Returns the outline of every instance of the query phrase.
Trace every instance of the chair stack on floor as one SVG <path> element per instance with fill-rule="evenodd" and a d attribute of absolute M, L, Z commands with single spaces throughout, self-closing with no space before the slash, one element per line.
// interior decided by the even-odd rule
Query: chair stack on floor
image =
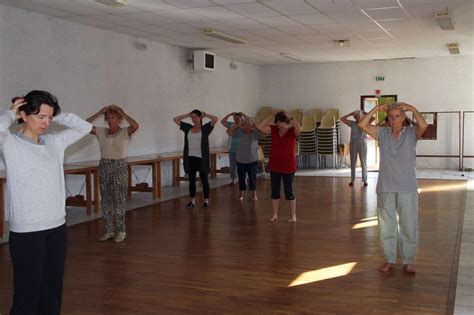
<path fill-rule="evenodd" d="M 261 173 L 263 173 L 264 178 L 267 179 L 271 176 L 268 174 L 267 173 L 266 169 L 268 162 L 268 158 L 266 158 L 266 157 L 263 150 L 261 146 L 258 146 L 258 161 L 261 169 Z"/>
<path fill-rule="evenodd" d="M 331 111 L 327 111 L 322 118 L 321 123 L 317 129 L 317 138 L 318 162 L 318 168 L 326 168 L 326 157 L 331 155 L 332 167 L 335 168 L 339 167 L 338 153 L 339 135 L 340 137 L 339 128 L 338 113 Z"/>
<path fill-rule="evenodd" d="M 288 114 L 299 122 L 300 126 L 302 124 L 303 112 L 303 110 L 301 109 L 291 109 L 293 110 L 289 110 Z"/>
<path fill-rule="evenodd" d="M 318 126 L 321 122 L 322 116 L 322 111 L 321 109 L 313 108 L 309 110 L 309 115 L 313 116 L 315 122 Z"/>
<path fill-rule="evenodd" d="M 262 107 L 258 108 L 257 114 L 254 121 L 255 121 L 255 124 L 257 124 L 261 122 L 264 119 L 271 115 L 273 110 L 271 106 L 260 106 Z"/>
<path fill-rule="evenodd" d="M 271 150 L 271 143 L 272 143 L 271 139 L 271 135 L 264 135 L 266 136 L 261 136 L 258 142 L 259 145 L 262 149 L 265 157 L 266 156 L 270 156 Z"/>
<path fill-rule="evenodd" d="M 311 163 L 311 156 L 315 156 L 317 160 L 316 132 L 316 124 L 314 116 L 309 114 L 303 116 L 300 136 L 299 137 L 299 151 L 298 168 L 305 168 L 310 167 Z"/>
<path fill-rule="evenodd" d="M 331 108 L 324 110 L 317 108 L 311 108 L 305 115 L 303 109 L 287 109 L 288 114 L 298 121 L 301 125 L 301 132 L 300 136 L 297 140 L 297 147 L 294 149 L 298 159 L 298 168 L 304 168 L 311 167 L 312 156 L 315 156 L 315 168 L 326 168 L 326 157 L 331 156 L 331 168 L 338 168 L 343 164 L 343 159 L 344 155 L 339 154 L 338 146 L 341 142 L 339 110 L 335 108 Z M 258 141 L 264 155 L 268 157 L 271 151 L 271 136 L 264 136 Z M 258 109 L 257 116 L 255 120 L 257 124 L 272 114 L 272 106 L 263 106 Z"/>

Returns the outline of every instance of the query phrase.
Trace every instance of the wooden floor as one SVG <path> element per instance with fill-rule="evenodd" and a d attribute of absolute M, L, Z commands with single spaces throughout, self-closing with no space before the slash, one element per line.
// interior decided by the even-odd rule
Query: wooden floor
<path fill-rule="evenodd" d="M 420 202 L 419 245 L 416 263 L 418 273 L 414 276 L 404 275 L 399 264 L 391 274 L 379 274 L 377 267 L 383 260 L 379 249 L 377 235 L 375 181 L 369 181 L 369 187 L 348 187 L 349 178 L 308 177 L 296 177 L 295 189 L 298 209 L 298 222 L 294 224 L 287 223 L 288 213 L 287 203 L 283 203 L 278 223 L 268 223 L 271 212 L 270 181 L 258 181 L 259 202 L 237 201 L 238 189 L 227 186 L 211 190 L 211 209 L 185 210 L 188 198 L 181 198 L 146 207 L 127 213 L 128 240 L 120 244 L 95 242 L 102 231 L 101 221 L 93 221 L 70 227 L 63 305 L 63 314 L 337 314 L 369 313 L 380 314 L 448 314 L 452 312 L 456 281 L 458 234 L 465 193 L 465 182 L 440 180 L 420 180 Z M 12 273 L 7 244 L 0 247 L 0 314 L 7 314 L 12 298 Z"/>

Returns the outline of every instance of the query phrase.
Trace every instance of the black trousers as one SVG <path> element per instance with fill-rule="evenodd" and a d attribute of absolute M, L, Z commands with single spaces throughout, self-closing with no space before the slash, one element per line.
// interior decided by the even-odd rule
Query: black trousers
<path fill-rule="evenodd" d="M 256 184 L 258 165 L 258 161 L 254 161 L 256 162 L 248 163 L 241 163 L 237 162 L 237 170 L 239 181 L 239 187 L 241 191 L 245 191 L 246 189 L 246 175 L 248 175 L 249 183 L 249 190 L 254 191 L 256 190 Z"/>
<path fill-rule="evenodd" d="M 204 198 L 209 199 L 210 189 L 208 177 L 208 173 L 202 170 L 202 158 L 195 157 L 190 155 L 189 160 L 189 170 L 188 174 L 189 180 L 189 191 L 191 198 L 195 198 L 196 192 L 196 173 L 199 172 L 200 179 L 203 186 L 203 190 Z"/>
<path fill-rule="evenodd" d="M 67 245 L 67 237 L 66 226 L 65 224 L 55 228 L 42 231 L 23 233 L 10 232 L 9 241 L 10 254 L 12 262 L 14 274 L 14 291 L 13 304 L 10 313 L 12 315 L 22 314 L 27 315 L 39 314 L 44 315 L 53 315 L 60 314 L 61 308 L 64 270 Z"/>
<path fill-rule="evenodd" d="M 288 173 L 290 174 L 284 173 L 272 172 L 270 173 L 271 179 L 271 192 L 272 190 L 271 198 L 274 199 L 280 199 L 280 192 L 281 182 L 283 179 L 284 190 L 285 194 L 285 198 L 288 200 L 294 200 L 295 198 L 293 192 L 292 185 L 294 174 L 292 173 Z"/>

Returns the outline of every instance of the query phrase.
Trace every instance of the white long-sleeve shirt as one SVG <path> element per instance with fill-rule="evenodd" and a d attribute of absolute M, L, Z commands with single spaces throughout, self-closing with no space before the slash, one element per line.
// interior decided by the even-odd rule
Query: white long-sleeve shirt
<path fill-rule="evenodd" d="M 54 122 L 69 127 L 65 130 L 57 133 L 41 135 L 39 144 L 29 141 L 20 134 L 11 134 L 9 128 L 15 119 L 15 113 L 9 110 L 0 115 L 0 142 L 7 175 L 7 212 L 9 210 L 10 230 L 19 233 L 40 231 L 57 227 L 65 223 L 65 183 L 63 166 L 65 149 L 70 145 L 91 132 L 92 125 L 74 114 L 68 113 L 63 113 L 53 118 Z"/>

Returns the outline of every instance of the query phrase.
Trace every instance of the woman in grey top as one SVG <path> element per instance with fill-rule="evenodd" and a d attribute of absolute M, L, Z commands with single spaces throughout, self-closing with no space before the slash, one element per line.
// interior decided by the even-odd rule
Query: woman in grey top
<path fill-rule="evenodd" d="M 418 216 L 418 198 L 416 172 L 416 145 L 418 140 L 427 128 L 427 124 L 423 117 L 414 106 L 404 103 L 394 103 L 389 105 L 377 106 L 364 117 L 359 125 L 367 133 L 379 141 L 380 155 L 380 164 L 379 175 L 376 189 L 377 195 L 377 201 L 378 219 L 381 245 L 386 262 L 379 267 L 379 271 L 384 273 L 392 270 L 396 262 L 397 246 L 397 239 L 399 238 L 401 256 L 405 272 L 413 275 L 416 271 L 413 261 L 416 253 Z M 370 119 L 379 111 L 387 111 L 389 127 L 377 127 L 370 124 Z M 414 126 L 405 126 L 406 111 L 411 111 L 416 121 Z"/>
<path fill-rule="evenodd" d="M 253 201 L 257 201 L 256 184 L 256 180 L 258 165 L 258 140 L 261 132 L 256 128 L 252 119 L 248 117 L 245 117 L 242 122 L 242 126 L 235 124 L 228 130 L 230 135 L 234 138 L 238 139 L 238 145 L 236 155 L 237 167 L 237 171 L 239 179 L 239 186 L 241 193 L 240 200 L 243 200 L 245 196 L 246 186 L 246 174 L 248 174 L 249 184 L 249 190 L 253 192 Z"/>
<path fill-rule="evenodd" d="M 341 121 L 351 128 L 350 145 L 351 180 L 349 186 L 354 186 L 356 171 L 357 155 L 359 158 L 362 170 L 362 178 L 364 186 L 368 186 L 367 179 L 367 135 L 358 125 L 364 116 L 364 112 L 361 110 L 357 110 L 341 117 Z M 356 121 L 347 119 L 352 116 Z"/>

